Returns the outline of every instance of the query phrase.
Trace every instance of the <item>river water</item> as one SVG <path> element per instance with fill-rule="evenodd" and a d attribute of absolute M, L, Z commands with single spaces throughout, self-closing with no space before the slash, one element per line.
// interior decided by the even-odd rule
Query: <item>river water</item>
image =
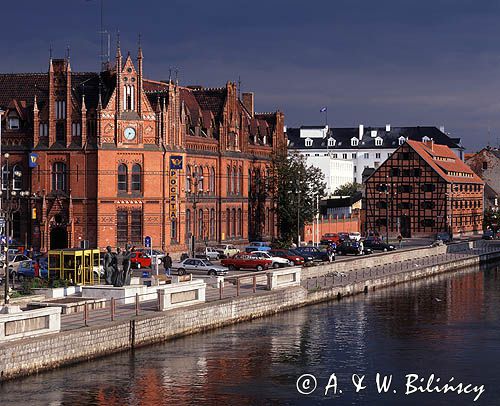
<path fill-rule="evenodd" d="M 498 371 L 500 356 L 500 267 L 490 265 L 380 290 L 369 294 L 313 306 L 132 351 L 4 383 L 0 387 L 0 405 L 262 405 L 450 405 L 500 405 L 500 379 Z M 453 377 L 450 385 L 461 383 L 473 393 L 411 392 L 419 384 L 425 386 L 431 373 L 435 375 L 431 388 L 441 387 Z M 309 396 L 298 392 L 297 379 L 304 374 L 314 375 L 318 386 Z M 376 373 L 393 378 L 387 393 L 379 393 L 376 384 Z M 303 377 L 298 386 L 303 393 L 313 390 L 313 378 Z M 418 379 L 407 387 L 407 376 L 418 373 Z M 337 387 L 332 386 L 325 397 L 325 387 L 329 381 Z M 357 374 L 354 378 L 361 388 L 357 394 L 352 375 Z"/>

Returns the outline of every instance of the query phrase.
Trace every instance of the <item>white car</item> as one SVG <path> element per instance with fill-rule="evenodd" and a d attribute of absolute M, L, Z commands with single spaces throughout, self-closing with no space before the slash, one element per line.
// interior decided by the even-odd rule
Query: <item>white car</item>
<path fill-rule="evenodd" d="M 285 258 L 275 256 L 271 256 L 270 254 L 265 251 L 252 251 L 250 254 L 260 259 L 264 259 L 271 260 L 272 262 L 271 267 L 276 268 L 282 267 L 291 266 L 291 261 Z"/>
<path fill-rule="evenodd" d="M 205 247 L 204 249 L 198 250 L 196 251 L 195 256 L 198 258 L 205 258 L 209 260 L 218 260 L 220 257 L 221 253 L 214 248 L 212 247 Z"/>
<path fill-rule="evenodd" d="M 349 239 L 355 241 L 359 242 L 361 239 L 361 234 L 358 232 L 350 232 L 349 235 Z"/>

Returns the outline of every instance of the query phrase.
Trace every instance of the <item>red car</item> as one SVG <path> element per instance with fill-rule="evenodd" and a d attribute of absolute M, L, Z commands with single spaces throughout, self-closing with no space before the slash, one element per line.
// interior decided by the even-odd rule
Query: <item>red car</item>
<path fill-rule="evenodd" d="M 324 245 L 327 245 L 331 243 L 339 244 L 341 239 L 338 233 L 327 233 L 322 236 L 320 243 Z"/>
<path fill-rule="evenodd" d="M 291 252 L 291 251 L 284 249 L 274 249 L 268 252 L 271 256 L 275 256 L 288 259 L 292 264 L 292 266 L 299 265 L 303 265 L 305 261 L 304 262 L 304 258 Z"/>
<path fill-rule="evenodd" d="M 261 259 L 253 255 L 245 253 L 235 254 L 233 257 L 221 260 L 221 265 L 228 267 L 232 271 L 240 269 L 254 269 L 258 271 L 262 271 L 267 269 L 271 266 L 272 262 L 271 260 Z"/>
<path fill-rule="evenodd" d="M 140 251 L 134 251 L 131 256 L 131 262 L 132 268 L 138 269 L 143 268 L 151 268 L 151 257 L 145 253 Z"/>

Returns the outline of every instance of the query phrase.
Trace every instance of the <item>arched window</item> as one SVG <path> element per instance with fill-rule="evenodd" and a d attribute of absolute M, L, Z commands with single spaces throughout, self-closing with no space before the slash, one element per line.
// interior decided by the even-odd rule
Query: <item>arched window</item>
<path fill-rule="evenodd" d="M 241 166 L 239 169 L 239 171 L 238 190 L 238 194 L 240 194 L 241 195 L 243 191 L 243 171 Z"/>
<path fill-rule="evenodd" d="M 232 186 L 231 177 L 232 179 L 231 171 L 231 167 L 229 166 L 227 166 L 227 194 L 229 195 L 231 192 L 231 184 Z"/>
<path fill-rule="evenodd" d="M 399 140 L 399 145 L 403 145 L 405 143 L 406 139 L 404 136 L 400 136 L 398 140 Z"/>
<path fill-rule="evenodd" d="M 121 163 L 118 167 L 118 183 L 117 181 L 118 188 L 118 192 L 127 192 L 128 190 L 128 169 L 126 165 Z"/>
<path fill-rule="evenodd" d="M 210 225 L 209 224 L 210 229 L 210 240 L 215 240 L 215 210 L 212 208 L 210 211 L 210 221 L 209 219 Z"/>
<path fill-rule="evenodd" d="M 142 189 L 142 174 L 141 165 L 135 163 L 132 167 L 132 174 L 131 191 L 134 192 L 140 192 Z"/>
<path fill-rule="evenodd" d="M 236 215 L 236 209 L 233 208 L 232 211 L 232 236 L 235 237 L 237 233 Z"/>
<path fill-rule="evenodd" d="M 191 170 L 191 166 L 188 165 L 187 167 L 186 174 L 186 191 L 187 193 L 191 193 L 191 178 L 192 174 Z"/>
<path fill-rule="evenodd" d="M 12 177 L 12 186 L 13 190 L 21 190 L 22 188 L 22 169 L 20 165 L 17 164 L 13 166 L 12 172 L 13 176 Z"/>
<path fill-rule="evenodd" d="M 252 172 L 250 168 L 248 171 L 248 193 L 250 196 L 252 185 Z"/>
<path fill-rule="evenodd" d="M 203 167 L 200 166 L 199 168 L 198 177 L 198 191 L 203 193 L 204 191 L 205 193 L 204 186 L 204 172 Z"/>
<path fill-rule="evenodd" d="M 203 225 L 204 221 L 204 214 L 203 209 L 199 209 L 198 216 L 198 239 L 201 240 L 203 239 L 204 235 Z"/>
<path fill-rule="evenodd" d="M 351 140 L 351 146 L 358 146 L 359 142 L 358 138 L 353 137 Z"/>
<path fill-rule="evenodd" d="M 240 207 L 238 210 L 237 224 L 238 222 L 238 236 L 242 237 L 243 236 L 243 232 L 242 227 L 243 229 L 242 225 L 243 227 L 242 211 Z"/>
<path fill-rule="evenodd" d="M 266 232 L 269 236 L 270 232 L 270 209 L 268 208 L 266 208 L 266 216 L 265 220 L 266 228 Z"/>
<path fill-rule="evenodd" d="M 233 167 L 232 174 L 232 192 L 233 194 L 237 193 L 237 178 L 238 174 L 237 169 L 236 167 Z"/>
<path fill-rule="evenodd" d="M 66 164 L 62 162 L 55 162 L 52 167 L 52 191 L 66 191 L 67 185 L 66 175 L 67 176 Z"/>
<path fill-rule="evenodd" d="M 186 212 L 186 239 L 188 239 L 190 237 L 191 233 L 191 213 L 190 209 L 187 209 Z"/>
<path fill-rule="evenodd" d="M 335 146 L 335 141 L 337 141 L 333 138 L 329 138 L 328 141 L 328 147 L 332 147 Z"/>
<path fill-rule="evenodd" d="M 7 165 L 3 165 L 2 168 L 2 189 L 5 190 L 7 189 L 8 182 L 9 182 L 8 178 L 9 178 L 8 174 Z"/>
<path fill-rule="evenodd" d="M 375 145 L 378 146 L 382 146 L 383 142 L 383 139 L 379 137 L 378 136 L 375 140 Z"/>
<path fill-rule="evenodd" d="M 230 208 L 226 209 L 226 234 L 225 239 L 229 239 L 230 235 Z"/>
<path fill-rule="evenodd" d="M 211 167 L 210 172 L 210 186 L 209 184 L 210 193 L 214 194 L 215 192 L 215 171 L 214 167 Z"/>

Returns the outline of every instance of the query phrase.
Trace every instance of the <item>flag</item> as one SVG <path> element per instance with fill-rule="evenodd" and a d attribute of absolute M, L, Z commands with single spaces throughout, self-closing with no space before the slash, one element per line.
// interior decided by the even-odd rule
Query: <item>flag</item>
<path fill-rule="evenodd" d="M 327 111 L 327 107 L 322 107 L 320 110 L 320 112 L 326 112 Z"/>

